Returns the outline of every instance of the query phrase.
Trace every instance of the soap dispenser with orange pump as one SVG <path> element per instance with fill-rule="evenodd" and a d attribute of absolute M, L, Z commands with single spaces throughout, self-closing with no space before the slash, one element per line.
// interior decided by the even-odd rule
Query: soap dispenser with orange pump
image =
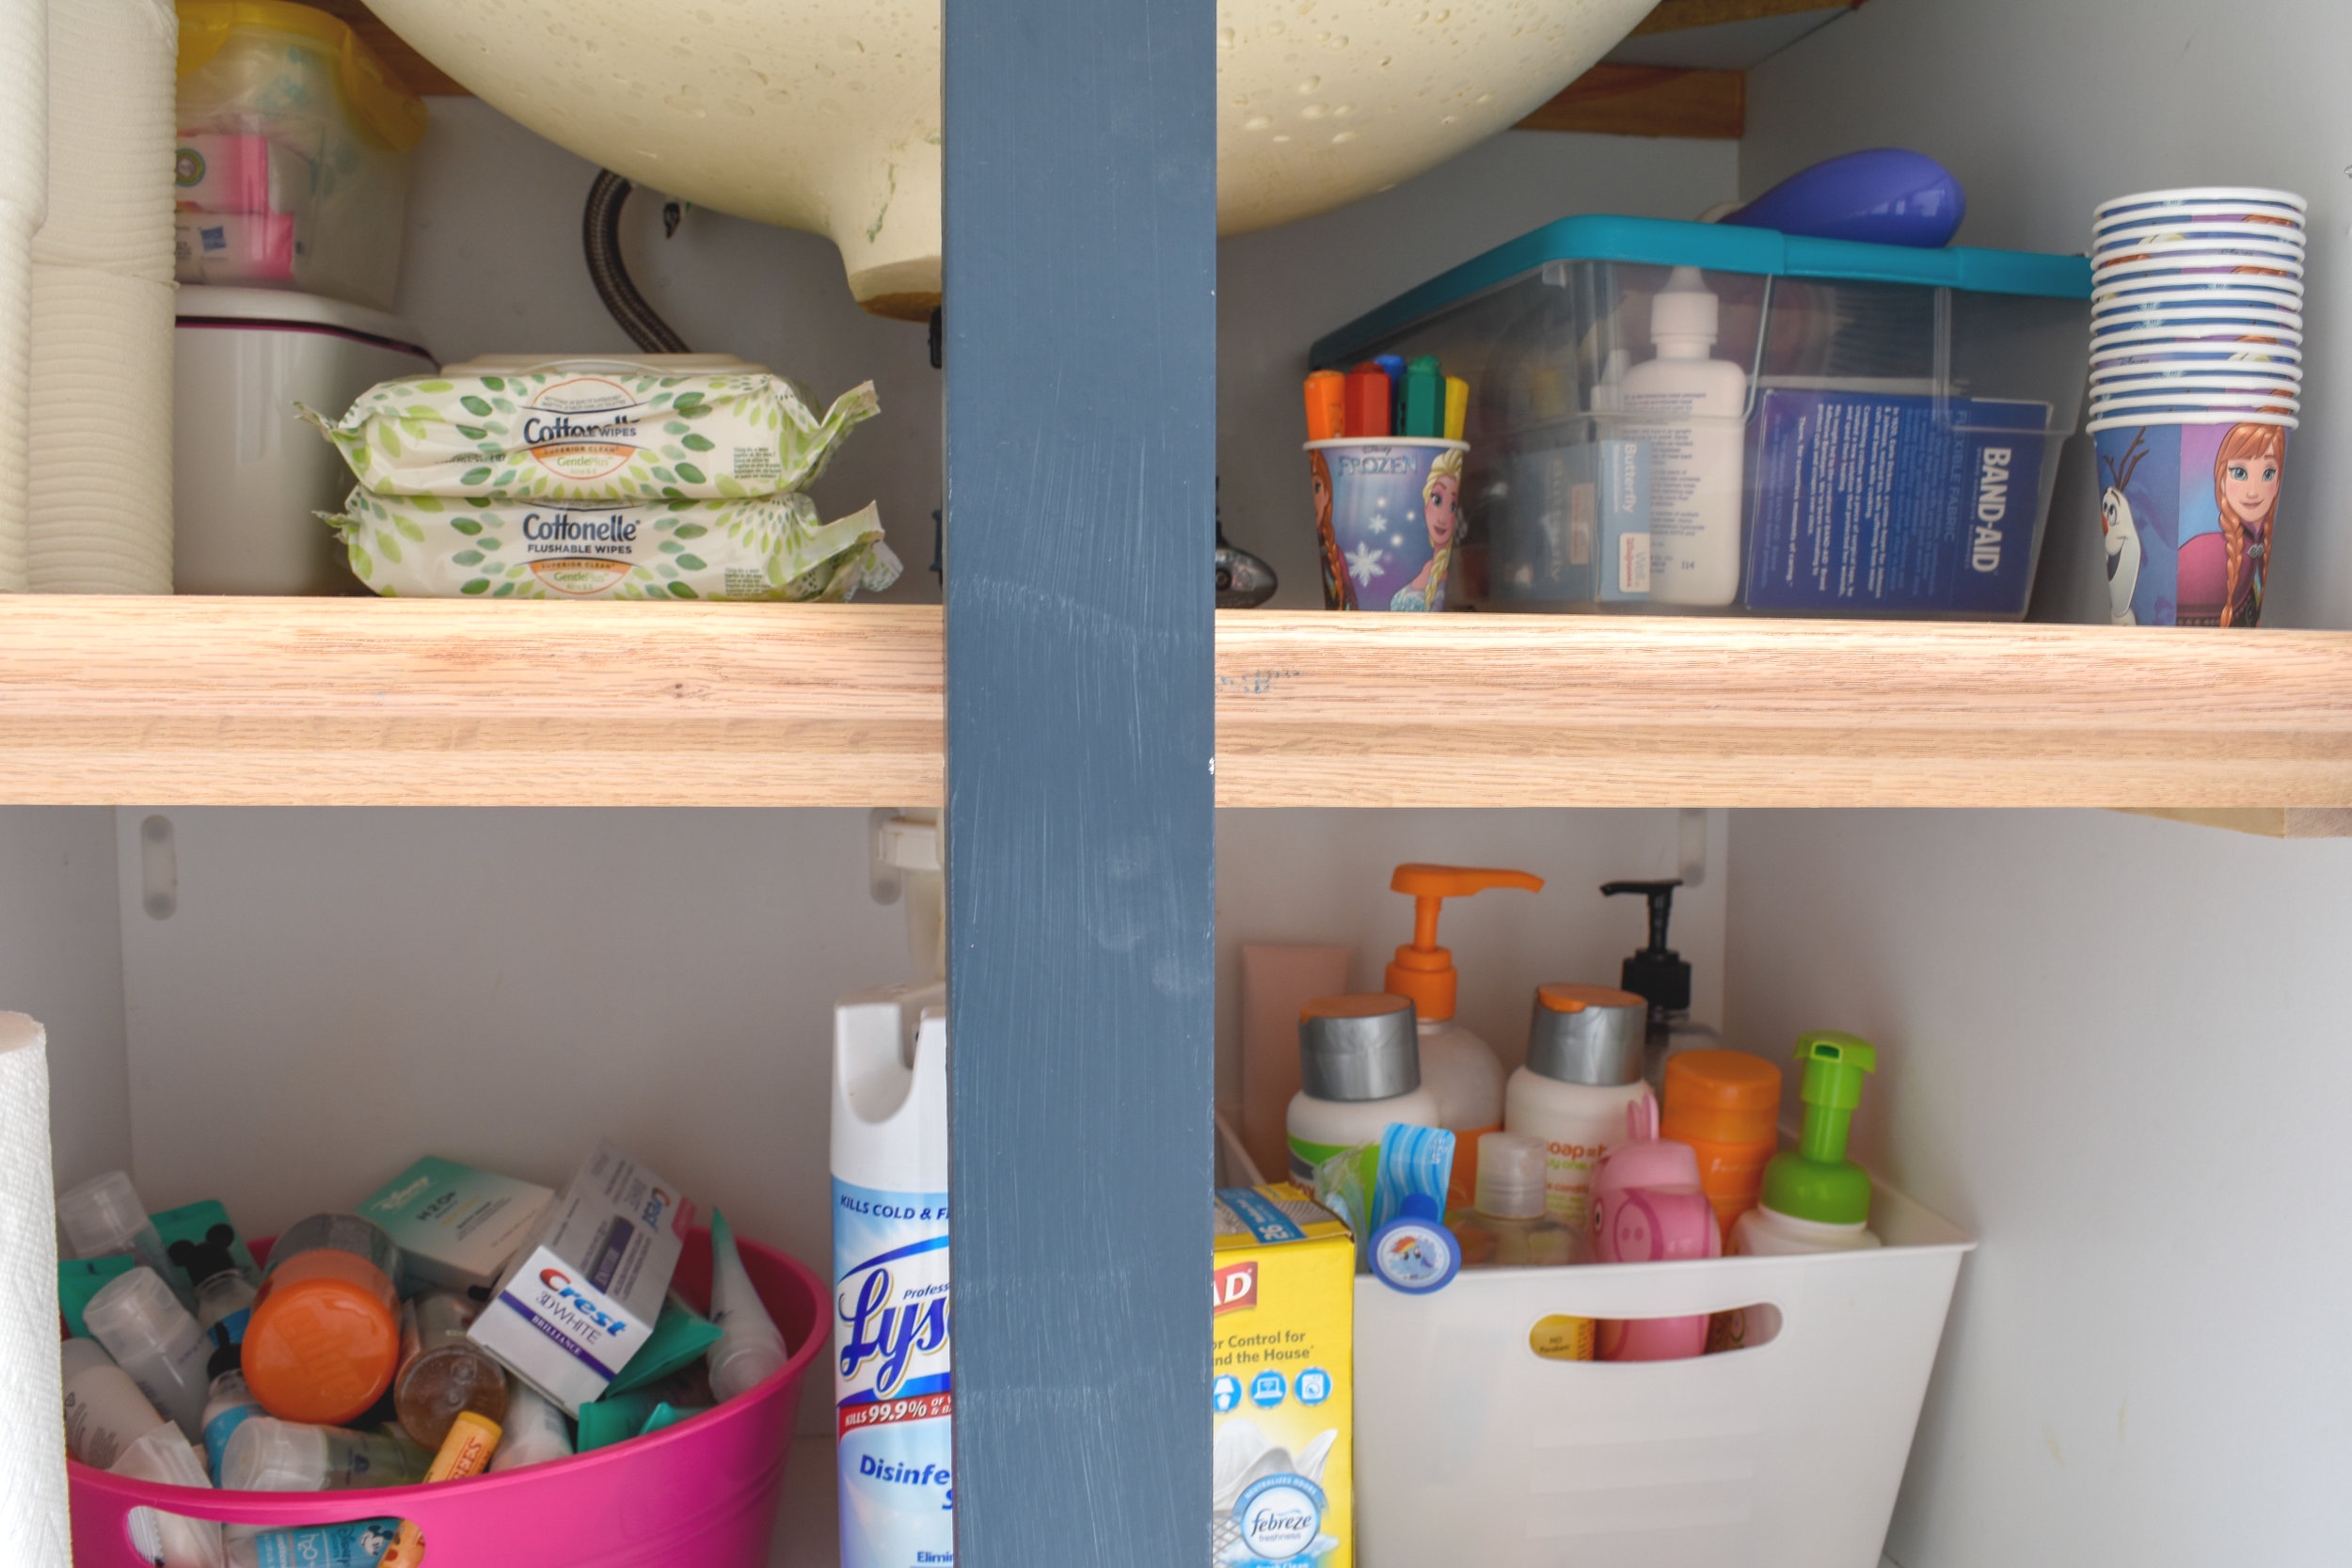
<path fill-rule="evenodd" d="M 1454 1021 L 1458 975 L 1450 952 L 1436 941 L 1444 898 L 1469 896 L 1492 887 L 1541 891 L 1543 879 L 1520 871 L 1409 863 L 1395 868 L 1391 890 L 1415 898 L 1414 939 L 1397 949 L 1385 973 L 1384 990 L 1411 999 L 1417 1010 L 1422 1082 L 1438 1102 L 1439 1125 L 1456 1133 L 1456 1154 L 1448 1189 L 1448 1211 L 1472 1203 L 1476 1189 L 1476 1152 L 1480 1134 L 1502 1129 L 1505 1075 L 1500 1059 L 1487 1041 Z"/>

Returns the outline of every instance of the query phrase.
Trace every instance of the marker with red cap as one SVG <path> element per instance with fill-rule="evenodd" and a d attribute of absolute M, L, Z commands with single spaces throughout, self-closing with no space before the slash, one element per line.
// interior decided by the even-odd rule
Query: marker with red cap
<path fill-rule="evenodd" d="M 1386 437 L 1391 434 L 1392 392 L 1390 378 L 1377 363 L 1365 363 L 1349 372 L 1345 380 L 1345 436 L 1351 438 Z"/>

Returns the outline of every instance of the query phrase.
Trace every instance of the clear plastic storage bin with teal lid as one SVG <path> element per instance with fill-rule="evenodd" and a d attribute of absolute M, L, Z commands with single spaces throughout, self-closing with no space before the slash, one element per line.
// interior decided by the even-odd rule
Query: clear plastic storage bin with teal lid
<path fill-rule="evenodd" d="M 2085 258 L 1963 248 L 1922 249 L 1815 239 L 1731 226 L 1593 215 L 1554 222 L 1440 276 L 1316 342 L 1313 367 L 1342 370 L 1377 355 L 1434 355 L 1471 383 L 1464 540 L 1455 562 L 1455 600 L 1498 610 L 2017 619 L 2026 612 L 2063 442 L 2076 428 L 2086 378 L 2090 268 Z"/>

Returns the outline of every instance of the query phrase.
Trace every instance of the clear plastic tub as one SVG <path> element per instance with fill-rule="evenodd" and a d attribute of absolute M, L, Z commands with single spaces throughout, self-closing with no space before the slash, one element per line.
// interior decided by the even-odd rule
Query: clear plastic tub
<path fill-rule="evenodd" d="M 1576 217 L 1539 230 L 1443 275 L 1317 342 L 1312 365 L 1342 370 L 1379 354 L 1433 355 L 1471 384 L 1464 540 L 1457 552 L 1454 602 L 1499 610 L 1671 612 L 1724 610 L 1835 616 L 2019 619 L 2026 610 L 2063 440 L 2076 428 L 2085 379 L 2090 270 L 2083 258 L 1961 249 L 1929 250 L 1804 239 L 1766 230 L 1612 217 Z"/>
<path fill-rule="evenodd" d="M 286 288 L 389 309 L 396 291 L 407 182 L 407 155 L 425 129 L 425 107 L 345 24 L 325 12 L 278 0 L 179 0 L 178 147 L 175 161 L 177 277 L 182 283 Z"/>

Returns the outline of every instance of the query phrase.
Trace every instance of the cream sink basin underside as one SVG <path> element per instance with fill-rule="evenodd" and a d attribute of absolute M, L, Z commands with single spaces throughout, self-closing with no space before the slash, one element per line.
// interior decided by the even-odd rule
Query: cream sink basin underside
<path fill-rule="evenodd" d="M 486 102 L 551 140 L 639 183 L 728 213 L 827 235 L 840 247 L 853 295 L 871 311 L 921 320 L 939 299 L 941 234 L 940 12 L 933 0 L 373 0 L 370 8 L 427 58 Z M 1218 8 L 1218 214 L 1221 233 L 1246 232 L 1328 210 L 1400 182 L 1518 120 L 1584 71 L 1645 16 L 1655 0 L 1225 0 Z"/>

